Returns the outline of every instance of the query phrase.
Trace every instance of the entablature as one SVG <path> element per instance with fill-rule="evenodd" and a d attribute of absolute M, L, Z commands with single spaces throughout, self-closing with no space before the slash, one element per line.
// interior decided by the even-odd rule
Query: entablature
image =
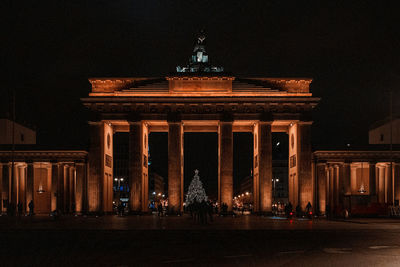
<path fill-rule="evenodd" d="M 229 75 L 197 75 L 175 75 L 164 77 L 143 77 L 109 78 L 90 78 L 89 81 L 92 86 L 92 90 L 89 96 L 159 96 L 163 97 L 172 96 L 250 96 L 274 96 L 291 95 L 312 96 L 309 89 L 312 79 L 308 78 L 256 78 L 236 77 Z"/>
<path fill-rule="evenodd" d="M 400 161 L 400 151 L 392 151 L 394 152 L 386 151 L 357 151 L 335 150 L 330 151 L 316 151 L 312 154 L 315 161 L 320 162 L 318 161 L 327 162 L 337 161 L 346 162 L 371 162 L 384 161 L 388 161 L 392 160 L 398 162 Z"/>
<path fill-rule="evenodd" d="M 88 152 L 79 150 L 75 151 L 61 150 L 34 150 L 28 151 L 14 151 L 14 153 L 11 151 L 0 151 L 0 162 L 10 162 L 13 156 L 15 161 L 29 162 L 30 161 L 47 161 L 62 162 L 66 161 L 77 162 L 85 162 L 88 156 Z"/>

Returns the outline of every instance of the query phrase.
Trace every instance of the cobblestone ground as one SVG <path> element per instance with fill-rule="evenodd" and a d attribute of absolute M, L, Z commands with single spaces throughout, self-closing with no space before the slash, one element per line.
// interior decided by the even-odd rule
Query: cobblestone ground
<path fill-rule="evenodd" d="M 236 217 L 215 217 L 213 222 L 206 225 L 194 223 L 188 216 L 178 217 L 158 217 L 150 215 L 121 217 L 113 216 L 92 217 L 74 216 L 65 216 L 56 221 L 47 216 L 24 217 L 18 218 L 0 217 L 0 237 L 1 247 L 0 258 L 1 266 L 61 266 L 152 266 L 156 265 L 177 266 L 354 266 L 400 266 L 400 220 L 386 219 L 362 219 L 347 221 L 329 221 L 321 219 L 305 220 L 250 216 Z"/>

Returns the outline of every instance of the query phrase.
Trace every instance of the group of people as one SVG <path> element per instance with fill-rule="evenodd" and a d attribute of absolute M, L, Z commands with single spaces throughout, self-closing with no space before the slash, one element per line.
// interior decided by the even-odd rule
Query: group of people
<path fill-rule="evenodd" d="M 207 224 L 208 218 L 207 220 L 208 216 L 211 222 L 213 221 L 213 217 L 214 209 L 212 202 L 210 201 L 207 202 L 203 200 L 202 202 L 194 202 L 190 204 L 186 207 L 189 212 L 191 217 L 195 222 L 203 224 Z"/>
<path fill-rule="evenodd" d="M 293 207 L 290 201 L 285 207 L 285 212 L 286 216 L 289 216 L 292 211 L 293 213 Z M 295 209 L 295 213 L 297 217 L 299 217 L 303 214 L 300 205 L 298 204 Z M 312 206 L 310 202 L 309 201 L 305 209 L 306 215 L 310 214 L 311 211 L 312 213 Z"/>
<path fill-rule="evenodd" d="M 6 205 L 7 215 L 12 216 L 19 215 L 17 216 L 25 215 L 22 202 L 18 202 L 16 206 L 15 203 L 6 201 Z M 34 215 L 34 204 L 32 199 L 28 204 L 28 208 L 29 210 L 28 215 L 30 216 Z"/>

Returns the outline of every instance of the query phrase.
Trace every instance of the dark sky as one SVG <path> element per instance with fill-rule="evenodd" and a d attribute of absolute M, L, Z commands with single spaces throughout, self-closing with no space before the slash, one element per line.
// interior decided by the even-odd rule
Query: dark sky
<path fill-rule="evenodd" d="M 389 107 L 388 89 L 394 89 L 395 111 L 399 110 L 400 61 L 399 56 L 399 21 L 398 10 L 385 1 L 237 1 L 168 1 L 164 0 L 128 1 L 65 1 L 43 0 L 39 1 L 1 1 L 2 24 L 1 61 L 4 67 L 1 91 L 1 110 L 4 115 L 9 109 L 10 90 L 15 89 L 17 98 L 17 120 L 24 121 L 36 126 L 38 130 L 38 141 L 42 144 L 85 147 L 87 143 L 87 130 L 85 112 L 78 98 L 86 96 L 91 88 L 86 78 L 93 76 L 153 76 L 169 74 L 176 66 L 185 64 L 190 56 L 195 36 L 201 27 L 207 30 L 207 50 L 213 63 L 237 75 L 293 77 L 313 77 L 312 92 L 323 99 L 314 114 L 313 143 L 315 148 L 343 145 L 350 142 L 355 145 L 367 143 L 367 132 L 370 124 L 388 115 Z"/>

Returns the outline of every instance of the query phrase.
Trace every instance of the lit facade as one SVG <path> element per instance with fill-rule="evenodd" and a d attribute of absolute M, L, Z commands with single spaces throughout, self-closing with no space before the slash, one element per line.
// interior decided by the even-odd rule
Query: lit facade
<path fill-rule="evenodd" d="M 91 146 L 89 152 L 89 166 L 88 187 L 89 210 L 109 212 L 111 208 L 107 202 L 112 171 L 113 145 L 113 134 L 117 132 L 129 132 L 129 151 L 130 209 L 136 212 L 147 212 L 148 194 L 148 135 L 152 132 L 168 132 L 168 192 L 169 204 L 176 210 L 183 210 L 183 136 L 185 132 L 217 132 L 219 137 L 219 163 L 218 198 L 220 203 L 226 203 L 232 209 L 233 189 L 233 132 L 252 132 L 254 140 L 253 178 L 254 210 L 258 212 L 271 212 L 272 202 L 272 132 L 287 132 L 290 140 L 289 158 L 291 162 L 289 169 L 290 178 L 289 197 L 291 202 L 304 208 L 308 202 L 313 203 L 313 187 L 311 163 L 311 112 L 320 99 L 312 96 L 309 90 L 311 79 L 274 78 L 245 78 L 222 74 L 178 74 L 170 76 L 157 78 L 91 78 L 92 90 L 88 97 L 82 99 L 83 104 L 92 111 L 93 118 L 90 122 L 91 132 Z"/>
<path fill-rule="evenodd" d="M 14 152 L 14 176 L 12 176 L 12 151 L 0 151 L 0 204 L 1 212 L 5 213 L 7 210 L 7 205 L 12 203 L 16 205 L 21 202 L 24 213 L 29 211 L 28 204 L 32 200 L 34 204 L 34 212 L 38 214 L 48 214 L 54 210 L 59 210 L 64 213 L 74 212 L 79 213 L 88 211 L 87 190 L 87 158 L 88 152 L 84 151 L 50 151 L 37 150 L 33 151 L 18 151 Z"/>
<path fill-rule="evenodd" d="M 315 195 L 317 211 L 321 214 L 330 213 L 334 215 L 342 215 L 343 210 L 347 210 L 352 215 L 388 215 L 388 207 L 393 205 L 398 206 L 400 198 L 400 152 L 396 151 L 392 152 L 388 151 L 315 151 L 313 154 L 313 171 L 315 182 Z"/>

